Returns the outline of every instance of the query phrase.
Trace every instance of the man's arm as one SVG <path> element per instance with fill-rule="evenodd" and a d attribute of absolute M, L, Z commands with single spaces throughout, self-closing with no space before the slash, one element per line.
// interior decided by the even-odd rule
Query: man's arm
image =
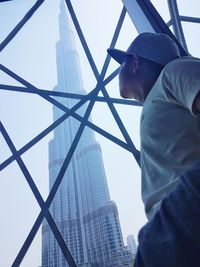
<path fill-rule="evenodd" d="M 195 114 L 199 114 L 200 110 L 200 105 L 199 101 L 200 93 L 199 95 L 200 89 L 200 59 L 190 57 L 186 57 L 169 64 L 165 67 L 163 74 L 164 88 L 166 92 L 166 97 L 169 97 L 170 101 L 172 96 L 174 104 L 177 100 L 177 104 L 181 105 L 185 108 L 190 110 L 190 112 Z"/>
<path fill-rule="evenodd" d="M 190 267 L 200 267 L 200 185 L 200 163 L 197 166 L 187 171 L 180 177 L 180 181 L 171 194 L 163 200 L 159 211 L 155 215 L 141 230 L 139 234 L 139 244 L 134 267 Z"/>

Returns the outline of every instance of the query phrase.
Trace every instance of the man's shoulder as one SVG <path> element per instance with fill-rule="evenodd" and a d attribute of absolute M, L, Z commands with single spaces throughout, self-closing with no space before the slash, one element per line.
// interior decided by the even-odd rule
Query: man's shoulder
<path fill-rule="evenodd" d="M 200 67 L 200 58 L 198 58 L 190 56 L 185 56 L 175 59 L 167 64 L 164 69 L 164 71 L 175 71 L 178 67 L 178 69 L 180 68 L 184 68 L 188 66 L 197 65 Z"/>
<path fill-rule="evenodd" d="M 198 58 L 193 57 L 189 56 L 185 56 L 176 59 L 168 63 L 163 70 L 162 73 L 161 77 L 165 82 L 169 81 L 170 83 L 174 81 L 179 81 L 179 79 L 183 79 L 183 80 L 188 77 L 194 77 L 195 79 L 200 78 L 200 59 Z"/>

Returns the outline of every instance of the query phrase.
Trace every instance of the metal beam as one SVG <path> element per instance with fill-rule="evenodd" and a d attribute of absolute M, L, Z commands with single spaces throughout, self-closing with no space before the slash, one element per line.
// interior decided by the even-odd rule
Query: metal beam
<path fill-rule="evenodd" d="M 183 16 L 181 15 L 179 16 L 181 21 L 195 23 L 200 23 L 200 18 L 195 17 Z"/>
<path fill-rule="evenodd" d="M 0 90 L 20 92 L 31 94 L 41 94 L 45 96 L 50 96 L 67 98 L 72 99 L 82 99 L 84 96 L 84 94 L 71 93 L 65 92 L 48 90 L 44 89 L 37 89 L 37 91 L 32 88 L 33 87 L 28 87 L 16 86 L 4 84 L 0 84 Z M 113 104 L 119 104 L 131 106 L 135 106 L 142 107 L 142 105 L 139 101 L 123 99 L 121 98 L 116 98 L 110 97 L 110 101 L 111 100 Z M 96 102 L 106 102 L 105 98 L 102 96 L 97 96 Z"/>
<path fill-rule="evenodd" d="M 0 0 L 0 3 L 4 2 L 13 1 L 15 0 Z"/>
<path fill-rule="evenodd" d="M 187 51 L 188 51 L 184 35 L 180 18 L 177 4 L 176 0 L 168 0 L 168 5 L 171 18 L 172 24 L 172 25 L 175 35 L 181 44 L 185 49 Z"/>
<path fill-rule="evenodd" d="M 122 0 L 123 3 L 126 8 L 127 11 L 138 33 L 147 32 L 155 32 L 153 27 L 152 26 L 149 22 L 149 21 L 137 1 L 135 0 L 129 1 L 131 0 Z"/>
<path fill-rule="evenodd" d="M 151 32 L 164 33 L 170 36 L 175 42 L 178 46 L 180 50 L 181 55 L 183 56 L 188 55 L 188 53 L 179 42 L 172 32 L 171 32 L 169 28 L 150 1 L 151 0 L 122 0 L 132 21 L 136 28 L 138 32 L 138 33 L 147 32 Z"/>

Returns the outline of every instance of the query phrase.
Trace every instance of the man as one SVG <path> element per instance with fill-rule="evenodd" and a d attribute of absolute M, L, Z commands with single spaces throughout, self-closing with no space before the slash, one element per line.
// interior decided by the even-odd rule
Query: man
<path fill-rule="evenodd" d="M 126 52 L 115 49 L 108 49 L 108 53 L 118 62 L 122 65 L 119 76 L 119 84 L 121 96 L 127 98 L 134 98 L 143 103 L 143 109 L 141 117 L 141 160 L 142 182 L 142 195 L 147 216 L 150 219 L 159 207 L 162 200 L 175 186 L 179 180 L 179 176 L 187 167 L 191 166 L 199 159 L 200 153 L 200 122 L 198 116 L 199 102 L 197 96 L 200 89 L 200 60 L 192 57 L 180 57 L 179 50 L 173 40 L 164 34 L 142 33 L 132 43 Z"/>
<path fill-rule="evenodd" d="M 181 175 L 184 171 L 191 168 L 200 159 L 200 121 L 198 117 L 200 109 L 200 60 L 192 57 L 180 57 L 179 49 L 172 39 L 165 34 L 143 33 L 138 36 L 132 43 L 126 52 L 115 49 L 108 49 L 108 52 L 121 66 L 119 77 L 119 86 L 121 96 L 127 98 L 134 98 L 143 103 L 143 110 L 141 116 L 140 135 L 141 133 L 141 162 L 142 184 L 142 196 L 147 216 L 150 221 L 141 231 L 139 237 L 139 248 L 136 262 L 137 266 L 167 267 L 200 266 L 200 262 L 188 265 L 188 254 L 185 253 L 186 260 L 182 255 L 183 261 L 180 261 L 180 255 L 185 252 L 184 241 L 188 244 L 192 244 L 193 251 L 200 251 L 199 247 L 199 243 L 194 246 L 193 237 L 184 236 L 185 228 L 178 227 L 180 232 L 176 230 L 175 224 L 178 214 L 183 217 L 183 220 L 187 226 L 190 219 L 190 214 L 196 221 L 195 212 L 191 214 L 188 207 L 181 210 L 181 204 L 185 201 L 192 205 L 192 201 L 197 202 L 195 197 L 188 200 L 188 186 L 183 185 L 183 179 Z M 188 172 L 184 176 L 188 183 L 195 180 L 188 179 Z M 170 265 L 164 256 L 168 255 L 171 259 Z M 198 178 L 198 171 L 194 170 L 194 176 Z M 173 199 L 177 200 L 172 206 Z M 194 188 L 194 184 L 190 184 L 191 188 Z M 179 244 L 178 249 L 174 244 Z M 198 205 L 196 210 L 200 211 Z M 187 213 L 188 217 L 182 215 Z M 200 228 L 200 218 L 199 220 L 199 230 Z"/>

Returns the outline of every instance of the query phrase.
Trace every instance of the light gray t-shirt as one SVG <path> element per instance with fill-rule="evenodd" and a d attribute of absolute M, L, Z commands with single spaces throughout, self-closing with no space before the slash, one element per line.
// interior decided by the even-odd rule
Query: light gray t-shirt
<path fill-rule="evenodd" d="M 171 62 L 165 67 L 145 100 L 141 117 L 141 126 L 140 130 L 141 138 L 141 159 L 142 181 L 142 196 L 147 216 L 150 219 L 159 206 L 161 201 L 169 192 L 175 188 L 180 175 L 184 170 L 192 165 L 197 161 L 200 161 L 200 118 L 194 112 L 192 106 L 195 98 L 200 90 L 200 59 L 189 57 L 182 57 Z"/>

